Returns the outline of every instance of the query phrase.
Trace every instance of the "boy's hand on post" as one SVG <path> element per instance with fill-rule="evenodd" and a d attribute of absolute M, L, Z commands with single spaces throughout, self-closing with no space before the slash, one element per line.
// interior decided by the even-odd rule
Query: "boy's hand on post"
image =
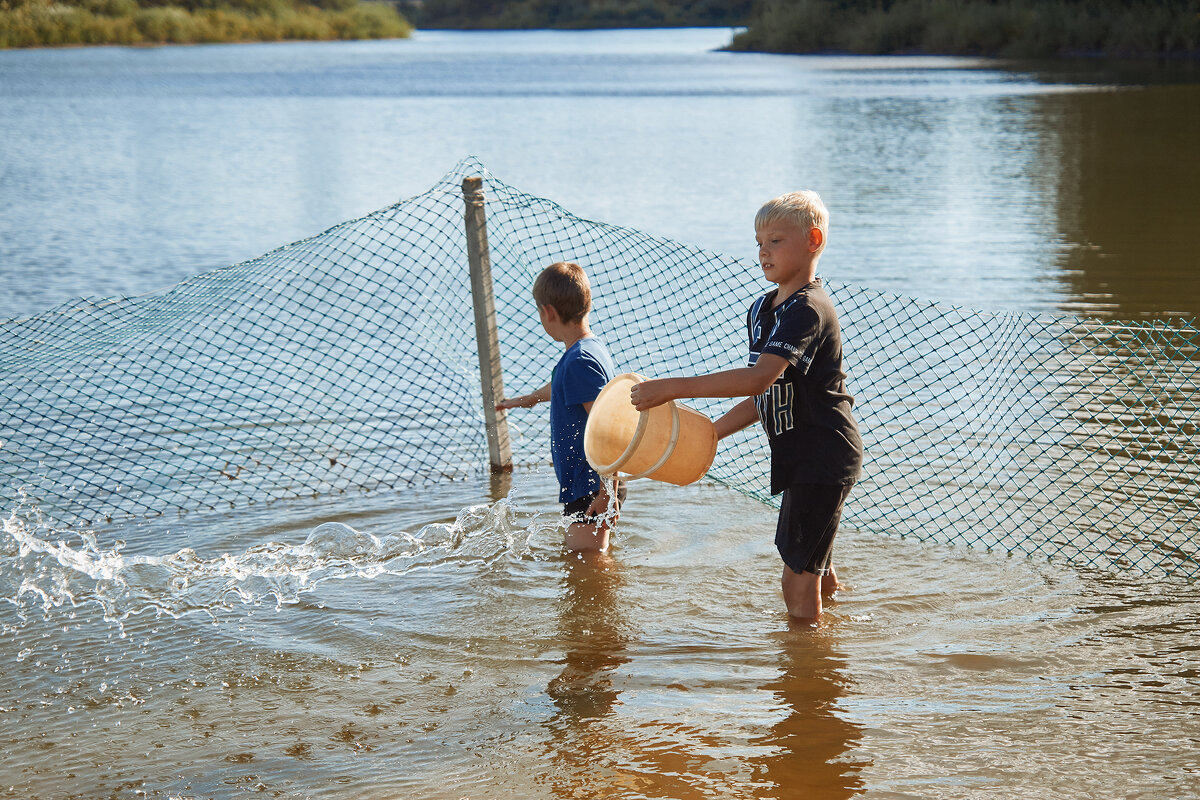
<path fill-rule="evenodd" d="M 495 406 L 496 410 L 506 410 L 514 408 L 531 408 L 538 403 L 537 397 L 533 395 L 522 395 L 514 398 L 502 399 Z"/>

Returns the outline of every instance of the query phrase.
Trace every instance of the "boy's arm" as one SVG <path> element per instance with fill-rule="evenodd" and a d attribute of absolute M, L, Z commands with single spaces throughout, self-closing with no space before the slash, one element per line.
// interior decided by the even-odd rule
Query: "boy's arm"
<path fill-rule="evenodd" d="M 694 398 L 745 397 L 749 398 L 764 393 L 787 368 L 789 362 L 780 356 L 765 352 L 759 356 L 755 364 L 751 366 L 691 377 L 650 380 L 633 385 L 631 393 L 631 402 L 637 410 L 644 411 L 672 400 Z"/>
<path fill-rule="evenodd" d="M 505 410 L 518 407 L 525 408 L 530 408 L 541 402 L 548 402 L 551 398 L 551 383 L 547 384 L 534 392 L 512 398 L 502 399 L 496 404 L 496 410 Z"/>
<path fill-rule="evenodd" d="M 747 398 L 736 405 L 714 422 L 718 440 L 740 431 L 759 421 L 759 415 L 753 398 Z"/>

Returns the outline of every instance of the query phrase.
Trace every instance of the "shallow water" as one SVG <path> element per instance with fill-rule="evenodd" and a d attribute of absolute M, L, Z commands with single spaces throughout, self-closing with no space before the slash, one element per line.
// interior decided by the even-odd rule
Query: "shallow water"
<path fill-rule="evenodd" d="M 563 554 L 548 473 L 517 473 L 510 486 L 468 483 L 339 502 L 299 502 L 205 518 L 191 516 L 97 534 L 93 544 L 42 529 L 17 514 L 6 523 L 0 591 L 6 671 L 0 738 L 6 751 L 2 797 L 511 797 L 742 798 L 810 797 L 1187 797 L 1200 790 L 1195 707 L 1200 600 L 1197 587 L 1076 571 L 1036 561 L 843 531 L 836 560 L 845 585 L 819 629 L 799 627 L 782 614 L 770 508 L 719 487 L 634 483 L 611 557 L 587 561 Z"/>

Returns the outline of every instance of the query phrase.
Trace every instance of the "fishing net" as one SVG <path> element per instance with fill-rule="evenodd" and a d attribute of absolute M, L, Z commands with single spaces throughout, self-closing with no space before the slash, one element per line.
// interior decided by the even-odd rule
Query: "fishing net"
<path fill-rule="evenodd" d="M 249 261 L 198 276 L 163 291 L 137 297 L 78 300 L 30 318 L 0 322 L 0 483 L 11 503 L 34 509 L 52 524 L 79 528 L 114 520 L 343 493 L 394 490 L 479 474 L 489 467 L 464 228 L 463 177 L 483 175 L 499 341 L 507 393 L 523 393 L 545 384 L 561 348 L 542 332 L 529 291 L 534 277 L 548 262 L 573 259 L 587 267 L 594 288 L 593 330 L 610 346 L 620 370 L 659 376 L 705 372 L 744 364 L 744 310 L 764 288 L 756 264 L 623 228 L 579 219 L 552 202 L 516 191 L 469 158 L 426 193 Z M 827 281 L 842 322 L 850 384 L 866 450 L 865 472 L 846 507 L 845 523 L 863 530 L 1067 560 L 1078 565 L 1194 576 L 1200 564 L 1198 546 L 1198 328 L 1186 322 L 1123 323 L 1055 316 L 978 312 Z M 708 478 L 770 503 L 766 441 L 752 429 L 723 442 Z M 548 462 L 548 415 L 542 407 L 507 414 L 516 465 Z M 716 417 L 730 401 L 693 401 L 691 406 Z"/>

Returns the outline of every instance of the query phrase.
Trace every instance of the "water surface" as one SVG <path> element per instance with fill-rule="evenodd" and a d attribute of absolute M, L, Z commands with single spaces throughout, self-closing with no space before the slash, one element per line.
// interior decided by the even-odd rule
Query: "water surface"
<path fill-rule="evenodd" d="M 138 294 L 247 258 L 423 191 L 467 154 L 477 155 L 500 178 L 588 218 L 632 227 L 723 252 L 753 258 L 752 214 L 764 200 L 800 186 L 820 190 L 833 212 L 833 231 L 823 270 L 829 278 L 970 307 L 1023 311 L 1056 310 L 1123 318 L 1200 312 L 1199 231 L 1191 222 L 1200 216 L 1200 78 L 1190 66 L 1048 65 L 927 57 L 807 57 L 722 53 L 728 30 L 517 32 L 423 32 L 405 41 L 12 51 L 0 55 L 0 316 L 25 316 L 78 295 Z"/>
<path fill-rule="evenodd" d="M 1195 726 L 1197 593 L 1192 587 L 1074 571 L 1041 562 L 845 531 L 837 560 L 847 583 L 819 630 L 795 627 L 780 610 L 770 508 L 712 486 L 635 485 L 611 558 L 589 563 L 562 554 L 558 519 L 545 503 L 554 479 L 546 472 L 523 472 L 508 485 L 456 484 L 425 492 L 179 519 L 126 528 L 123 549 L 56 536 L 14 516 L 6 526 L 3 618 L 6 665 L 0 735 L 7 754 L 0 797 L 189 797 L 790 798 L 801 783 L 812 798 L 1187 797 L 1200 788 Z M 14 561 L 24 574 L 19 592 L 11 571 Z"/>
<path fill-rule="evenodd" d="M 1200 592 L 1194 583 L 1082 570 L 1063 564 L 843 530 L 836 559 L 846 585 L 819 630 L 795 627 L 781 612 L 771 507 L 716 486 L 634 485 L 610 558 L 585 563 L 563 553 L 552 478 L 545 466 L 518 471 L 510 484 L 469 479 L 423 489 L 313 498 L 61 531 L 43 524 L 35 502 L 10 491 L 0 543 L 0 797 L 584 798 L 792 798 L 985 798 L 1193 797 L 1200 793 L 1200 739 L 1195 728 Z M 784 57 L 716 53 L 725 31 L 419 33 L 412 41 L 0 52 L 0 316 L 28 316 L 79 295 L 137 294 L 249 257 L 424 190 L 470 152 L 504 180 L 581 215 L 752 258 L 751 215 L 763 200 L 799 185 L 820 189 L 833 210 L 833 239 L 822 270 L 833 280 L 993 311 L 1054 311 L 1123 317 L 1197 313 L 1200 94 L 1187 68 L 1053 67 L 956 59 Z M 515 424 L 543 436 L 534 417 Z"/>

